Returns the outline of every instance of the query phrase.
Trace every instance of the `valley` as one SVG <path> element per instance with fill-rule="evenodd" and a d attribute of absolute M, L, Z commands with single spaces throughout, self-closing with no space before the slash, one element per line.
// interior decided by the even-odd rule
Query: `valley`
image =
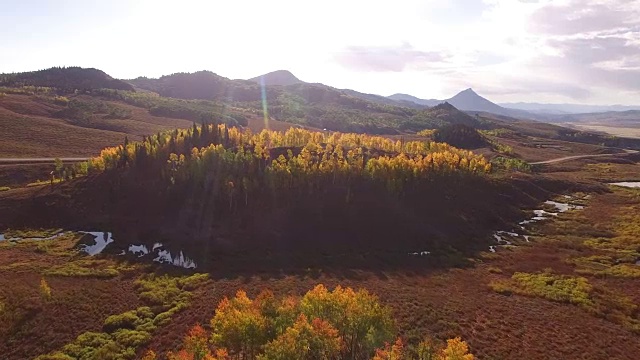
<path fill-rule="evenodd" d="M 279 71 L 247 80 L 232 80 L 207 71 L 119 81 L 96 69 L 58 68 L 0 77 L 0 124 L 5 138 L 0 144 L 0 354 L 7 359 L 273 359 L 316 358 L 360 359 L 472 359 L 543 359 L 556 358 L 633 359 L 640 349 L 640 286 L 640 188 L 640 140 L 573 129 L 522 117 L 484 99 L 470 89 L 442 103 L 419 104 L 407 96 L 385 97 L 303 82 L 290 73 Z M 468 99 L 487 106 L 474 109 L 458 109 Z"/>

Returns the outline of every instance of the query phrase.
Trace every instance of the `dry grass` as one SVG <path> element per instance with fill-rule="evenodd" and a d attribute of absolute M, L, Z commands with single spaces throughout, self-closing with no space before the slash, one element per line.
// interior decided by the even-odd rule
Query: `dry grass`
<path fill-rule="evenodd" d="M 192 123 L 186 120 L 151 116 L 147 110 L 116 102 L 104 101 L 130 112 L 132 116 L 128 119 L 108 119 L 102 114 L 95 115 L 89 123 L 82 126 L 68 121 L 55 115 L 63 106 L 43 101 L 33 96 L 8 94 L 0 99 L 0 127 L 6 136 L 0 144 L 0 157 L 44 157 L 93 156 L 98 154 L 103 148 L 120 144 L 126 135 L 132 140 L 140 140 L 141 136 L 169 129 L 190 127 Z"/>

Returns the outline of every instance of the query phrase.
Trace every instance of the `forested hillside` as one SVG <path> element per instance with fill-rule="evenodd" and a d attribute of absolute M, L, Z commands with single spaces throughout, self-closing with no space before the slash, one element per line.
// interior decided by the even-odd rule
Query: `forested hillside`
<path fill-rule="evenodd" d="M 76 90 L 82 91 L 90 89 L 94 89 L 105 88 L 123 90 L 134 90 L 131 85 L 123 81 L 115 79 L 100 70 L 91 68 L 69 67 L 54 67 L 48 69 L 30 72 L 7 74 L 0 74 L 0 86 L 9 86 L 16 87 L 27 86 L 50 87 L 66 92 L 72 92 Z"/>

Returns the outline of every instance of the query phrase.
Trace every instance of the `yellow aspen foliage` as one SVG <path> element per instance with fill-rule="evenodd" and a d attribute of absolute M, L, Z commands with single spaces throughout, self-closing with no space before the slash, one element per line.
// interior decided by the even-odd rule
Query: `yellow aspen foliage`
<path fill-rule="evenodd" d="M 50 287 L 44 278 L 42 278 L 40 282 L 40 291 L 43 298 L 47 300 L 51 298 L 51 289 Z"/>
<path fill-rule="evenodd" d="M 257 356 L 257 360 L 274 360 L 297 359 L 303 360 L 322 359 L 335 359 L 340 353 L 343 343 L 337 329 L 327 322 L 316 318 L 310 323 L 304 315 L 300 315 L 297 321 L 283 333 L 264 347 L 264 353 Z"/>
<path fill-rule="evenodd" d="M 466 342 L 462 341 L 460 337 L 455 337 L 457 338 L 447 340 L 447 344 L 446 348 L 442 350 L 437 360 L 473 360 L 474 356 L 471 354 L 469 352 L 468 346 Z"/>

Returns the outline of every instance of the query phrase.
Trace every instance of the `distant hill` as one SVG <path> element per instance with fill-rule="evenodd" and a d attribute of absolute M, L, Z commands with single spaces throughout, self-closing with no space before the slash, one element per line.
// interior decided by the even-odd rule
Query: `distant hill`
<path fill-rule="evenodd" d="M 170 75 L 163 76 L 157 79 L 142 77 L 127 81 L 136 87 L 158 93 L 162 96 L 184 99 L 220 100 L 223 101 L 257 101 L 261 99 L 261 91 L 259 86 L 254 81 L 242 80 L 232 80 L 221 76 L 209 71 L 201 71 L 193 73 L 177 73 Z"/>
<path fill-rule="evenodd" d="M 265 85 L 278 85 L 283 86 L 304 83 L 300 80 L 290 72 L 286 70 L 278 70 L 272 72 L 249 79 L 249 80 L 260 84 L 264 82 Z"/>
<path fill-rule="evenodd" d="M 504 103 L 500 105 L 506 108 L 515 109 L 541 114 L 572 114 L 591 113 L 614 112 L 619 112 L 633 110 L 640 110 L 640 106 L 606 105 L 593 105 L 571 104 L 556 104 L 534 103 L 529 103 L 519 102 L 517 103 Z"/>
<path fill-rule="evenodd" d="M 398 93 L 387 97 L 388 98 L 397 101 L 401 101 L 412 102 L 417 104 L 432 107 L 430 106 L 435 106 L 443 102 L 442 100 L 430 99 L 421 99 L 411 95 Z"/>
<path fill-rule="evenodd" d="M 395 100 L 379 95 L 363 93 L 354 90 L 348 89 L 341 89 L 342 92 L 351 96 L 355 97 L 380 104 L 388 105 L 393 106 L 400 106 L 413 108 L 418 109 L 422 109 L 426 107 L 411 101 Z"/>
<path fill-rule="evenodd" d="M 134 91 L 133 86 L 121 80 L 114 79 L 103 71 L 92 68 L 70 67 L 54 67 L 48 69 L 30 72 L 7 74 L 0 74 L 0 86 L 8 86 L 12 87 L 23 86 L 28 86 L 51 87 L 66 91 L 97 89 L 104 88 L 120 90 L 127 90 Z"/>

